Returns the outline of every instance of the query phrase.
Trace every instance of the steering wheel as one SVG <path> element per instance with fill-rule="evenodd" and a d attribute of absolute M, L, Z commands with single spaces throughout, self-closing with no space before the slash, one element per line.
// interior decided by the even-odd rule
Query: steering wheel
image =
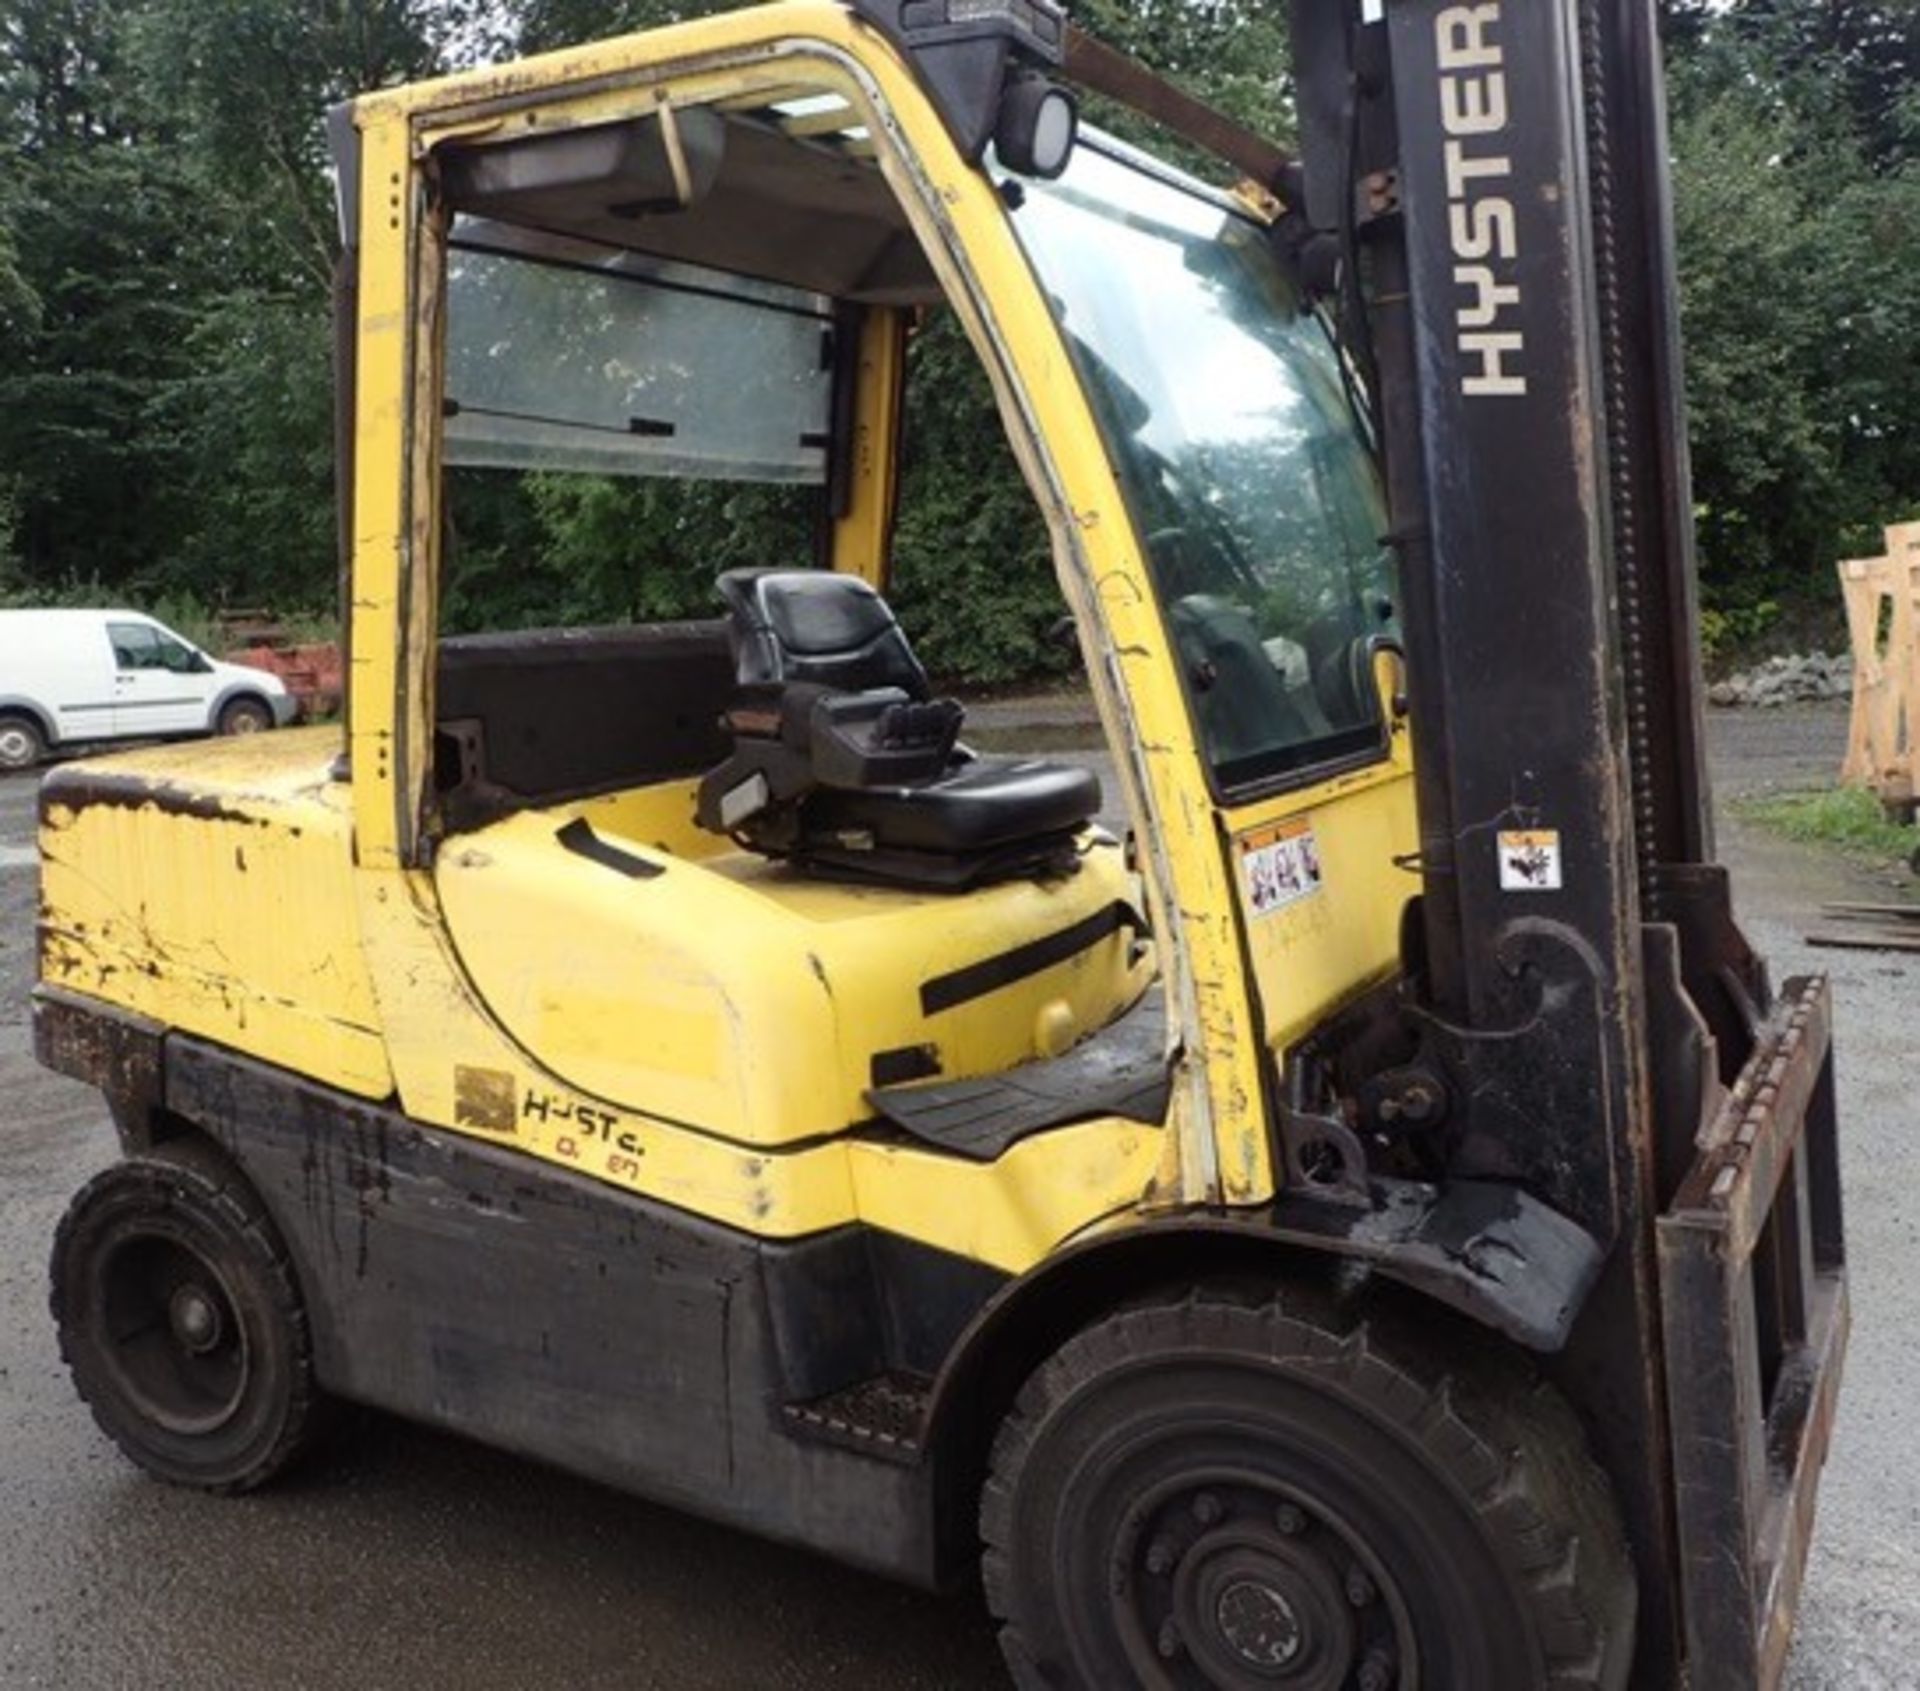
<path fill-rule="evenodd" d="M 1153 561 L 1160 564 L 1175 563 L 1184 570 L 1186 549 L 1192 540 L 1187 528 L 1180 525 L 1166 525 L 1147 532 L 1144 541 L 1145 549 Z"/>

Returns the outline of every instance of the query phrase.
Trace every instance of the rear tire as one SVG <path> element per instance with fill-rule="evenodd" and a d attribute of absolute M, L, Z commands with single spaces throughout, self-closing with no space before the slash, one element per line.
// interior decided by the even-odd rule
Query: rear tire
<path fill-rule="evenodd" d="M 51 1306 L 63 1358 L 100 1428 L 138 1465 L 165 1481 L 217 1492 L 244 1492 L 263 1484 L 294 1460 L 318 1428 L 323 1403 L 313 1377 L 310 1327 L 285 1248 L 256 1194 L 226 1159 L 205 1145 L 182 1140 L 108 1168 L 82 1188 L 59 1225 L 53 1253 Z"/>
<path fill-rule="evenodd" d="M 1386 1319 L 1345 1320 L 1324 1303 L 1247 1304 L 1208 1290 L 1115 1313 L 1077 1335 L 1030 1378 L 997 1437 L 981 1508 L 985 1587 L 1014 1679 L 1026 1691 L 1114 1691 L 1125 1686 L 1236 1691 L 1620 1691 L 1629 1673 L 1637 1595 L 1612 1496 L 1567 1405 L 1482 1335 L 1473 1353 L 1445 1354 Z"/>
<path fill-rule="evenodd" d="M 31 768 L 40 762 L 47 750 L 45 735 L 39 724 L 29 717 L 17 714 L 0 715 L 0 772 L 22 771 Z"/>
<path fill-rule="evenodd" d="M 271 709 L 258 699 L 242 698 L 231 701 L 220 711 L 216 725 L 218 733 L 223 736 L 249 735 L 270 730 L 274 724 Z"/>

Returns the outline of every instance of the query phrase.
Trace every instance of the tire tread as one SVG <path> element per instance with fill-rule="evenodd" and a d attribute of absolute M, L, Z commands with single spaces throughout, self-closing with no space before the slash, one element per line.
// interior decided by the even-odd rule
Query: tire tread
<path fill-rule="evenodd" d="M 1049 1418 L 1116 1368 L 1174 1355 L 1222 1350 L 1277 1365 L 1347 1399 L 1370 1417 L 1397 1430 L 1476 1516 L 1531 1620 L 1546 1660 L 1545 1685 L 1553 1691 L 1618 1691 L 1626 1682 L 1632 1645 L 1633 1572 L 1610 1492 L 1572 1408 L 1518 1358 L 1487 1346 L 1474 1354 L 1440 1356 L 1430 1341 L 1388 1311 L 1347 1312 L 1319 1297 L 1291 1291 L 1252 1301 L 1200 1285 L 1122 1308 L 1079 1332 L 1029 1376 L 993 1441 L 980 1507 L 984 1587 L 1016 1685 L 1059 1688 L 1072 1682 L 1048 1676 L 1030 1640 L 1014 1569 L 1015 1522 L 1022 1470 Z"/>
<path fill-rule="evenodd" d="M 328 1404 L 314 1376 L 311 1329 L 290 1256 L 269 1214 L 251 1187 L 223 1154 L 203 1141 L 190 1137 L 163 1142 L 139 1157 L 108 1166 L 85 1184 L 70 1204 L 56 1230 L 53 1260 L 62 1263 L 90 1208 L 106 1194 L 137 1180 L 149 1183 L 162 1203 L 171 1203 L 174 1183 L 183 1179 L 194 1187 L 196 1197 L 222 1218 L 263 1279 L 271 1305 L 289 1335 L 290 1388 L 276 1439 L 240 1472 L 218 1480 L 194 1481 L 155 1471 L 84 1389 L 82 1393 L 99 1428 L 133 1461 L 162 1479 L 217 1495 L 239 1495 L 260 1488 L 292 1465 L 322 1432 Z M 56 1269 L 49 1297 L 61 1358 L 79 1384 L 87 1367 L 67 1314 L 61 1277 Z"/>

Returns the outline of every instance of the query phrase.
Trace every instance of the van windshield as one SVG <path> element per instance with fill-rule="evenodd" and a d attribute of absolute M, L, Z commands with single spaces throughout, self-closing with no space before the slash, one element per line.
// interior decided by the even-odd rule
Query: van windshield
<path fill-rule="evenodd" d="M 1117 143 L 1089 136 L 1059 182 L 1031 182 L 1013 222 L 1064 329 L 1126 494 L 1172 637 L 1202 746 L 1220 786 L 1234 791 L 1280 784 L 1305 770 L 1385 752 L 1381 704 L 1372 676 L 1372 642 L 1393 632 L 1393 568 L 1377 471 L 1354 418 L 1337 352 L 1256 223 L 1134 161 Z"/>

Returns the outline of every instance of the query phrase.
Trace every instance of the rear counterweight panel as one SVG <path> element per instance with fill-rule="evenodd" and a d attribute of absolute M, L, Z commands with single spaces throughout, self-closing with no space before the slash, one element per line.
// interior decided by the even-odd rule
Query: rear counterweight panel
<path fill-rule="evenodd" d="M 994 1271 L 855 1227 L 790 1244 L 767 1243 L 401 1116 L 186 1036 L 164 1036 L 164 1109 L 206 1131 L 253 1185 L 288 1244 L 313 1325 L 317 1377 L 335 1395 L 545 1461 L 598 1481 L 926 1587 L 946 1583 L 935 1504 L 938 1467 L 911 1443 L 880 1454 L 812 1438 L 785 1407 L 834 1385 L 892 1369 L 932 1372 L 965 1323 L 1005 1279 Z M 905 1285 L 916 1321 L 900 1321 L 897 1294 Z M 809 1290 L 825 1283 L 842 1293 L 825 1304 Z"/>

